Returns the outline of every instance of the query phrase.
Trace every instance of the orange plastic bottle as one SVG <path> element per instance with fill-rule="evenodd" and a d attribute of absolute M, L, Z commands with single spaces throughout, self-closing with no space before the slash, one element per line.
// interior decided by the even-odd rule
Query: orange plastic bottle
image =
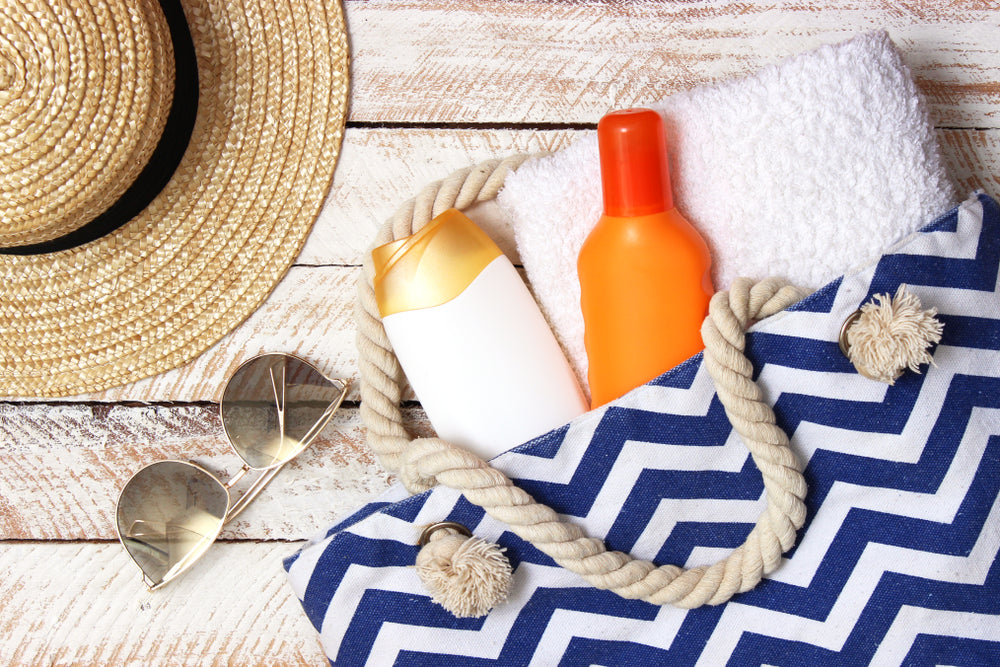
<path fill-rule="evenodd" d="M 710 274 L 711 261 L 708 247 L 698 232 L 673 206 L 664 128 L 659 114 L 646 108 L 612 112 L 600 120 L 598 131 L 604 205 L 604 213 L 582 247 L 578 261 L 592 407 L 599 406 L 652 379 L 704 348 L 699 332 L 713 291 Z"/>

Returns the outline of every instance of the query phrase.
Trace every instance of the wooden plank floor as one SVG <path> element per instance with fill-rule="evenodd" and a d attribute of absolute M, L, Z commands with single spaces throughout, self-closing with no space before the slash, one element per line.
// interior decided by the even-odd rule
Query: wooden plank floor
<path fill-rule="evenodd" d="M 352 307 L 360 260 L 381 221 L 428 182 L 483 159 L 562 148 L 589 129 L 606 110 L 651 102 L 678 91 L 752 72 L 783 57 L 875 29 L 888 29 L 927 99 L 949 168 L 961 189 L 1000 193 L 1000 15 L 994 2 L 875 2 L 824 0 L 820 2 L 482 2 L 471 0 L 403 2 L 349 0 L 345 5 L 352 51 L 352 87 L 349 125 L 329 200 L 299 261 L 263 307 L 210 351 L 184 368 L 106 392 L 56 401 L 10 400 L 0 405 L 0 656 L 1 665 L 324 665 L 317 638 L 286 583 L 279 563 L 308 538 L 386 488 L 390 478 L 365 449 L 355 393 L 321 440 L 283 472 L 194 569 L 161 591 L 150 595 L 114 537 L 113 512 L 118 489 L 141 465 L 166 457 L 197 458 L 215 467 L 235 470 L 213 405 L 228 373 L 242 360 L 261 350 L 299 352 L 333 375 L 356 377 Z M 420 409 L 408 412 L 418 433 L 430 432 Z"/>

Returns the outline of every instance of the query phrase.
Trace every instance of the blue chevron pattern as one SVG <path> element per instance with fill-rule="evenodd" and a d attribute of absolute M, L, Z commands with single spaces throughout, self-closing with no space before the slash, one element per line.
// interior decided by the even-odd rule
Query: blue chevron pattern
<path fill-rule="evenodd" d="M 398 489 L 350 517 L 286 562 L 289 578 L 333 665 L 937 665 L 1000 665 L 1000 294 L 1000 206 L 980 193 L 902 243 L 870 269 L 842 277 L 777 317 L 758 323 L 747 337 L 747 353 L 804 468 L 809 487 L 806 524 L 781 567 L 757 587 L 724 605 L 687 611 L 628 600 L 589 587 L 449 488 L 403 499 Z M 659 562 L 690 566 L 712 562 L 743 541 L 765 504 L 762 478 L 730 425 L 698 356 L 610 405 L 505 454 L 493 461 L 524 489 L 605 540 L 609 547 Z M 432 602 L 411 568 L 421 527 L 440 519 L 457 521 L 507 548 L 517 581 L 511 600 L 479 619 L 457 619 Z M 904 282 L 946 325 L 932 367 L 887 386 L 859 377 L 835 342 L 843 319 L 875 293 L 893 293 Z"/>

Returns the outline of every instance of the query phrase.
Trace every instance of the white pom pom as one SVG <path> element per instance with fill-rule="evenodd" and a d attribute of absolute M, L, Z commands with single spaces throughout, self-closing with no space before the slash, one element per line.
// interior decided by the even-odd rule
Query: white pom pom
<path fill-rule="evenodd" d="M 512 578 L 512 569 L 500 546 L 482 539 L 439 530 L 431 536 L 429 541 L 418 554 L 415 567 L 426 588 L 431 592 L 433 601 L 439 604 L 458 618 L 485 616 L 495 605 L 507 600 Z"/>
<path fill-rule="evenodd" d="M 890 299 L 888 294 L 874 295 L 871 302 L 862 306 L 858 317 L 845 328 L 847 355 L 860 373 L 872 379 L 891 384 L 907 369 L 918 372 L 921 365 L 934 362 L 927 348 L 941 340 L 943 324 L 935 318 L 936 309 L 922 310 L 919 299 L 900 285 L 895 296 Z"/>

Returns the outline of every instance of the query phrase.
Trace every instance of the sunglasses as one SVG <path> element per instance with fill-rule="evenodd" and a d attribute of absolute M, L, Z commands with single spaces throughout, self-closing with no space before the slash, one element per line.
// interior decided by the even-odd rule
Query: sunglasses
<path fill-rule="evenodd" d="M 221 421 L 232 448 L 245 464 L 225 483 L 195 462 L 175 460 L 158 461 L 139 470 L 126 484 L 119 497 L 116 510 L 116 527 L 121 543 L 137 566 L 150 590 L 156 590 L 186 570 L 215 542 L 224 525 L 240 514 L 286 463 L 306 449 L 330 420 L 344 399 L 348 383 L 329 379 L 308 362 L 287 354 L 262 354 L 243 363 L 227 381 L 220 405 Z M 251 470 L 262 473 L 234 504 L 231 489 Z"/>

